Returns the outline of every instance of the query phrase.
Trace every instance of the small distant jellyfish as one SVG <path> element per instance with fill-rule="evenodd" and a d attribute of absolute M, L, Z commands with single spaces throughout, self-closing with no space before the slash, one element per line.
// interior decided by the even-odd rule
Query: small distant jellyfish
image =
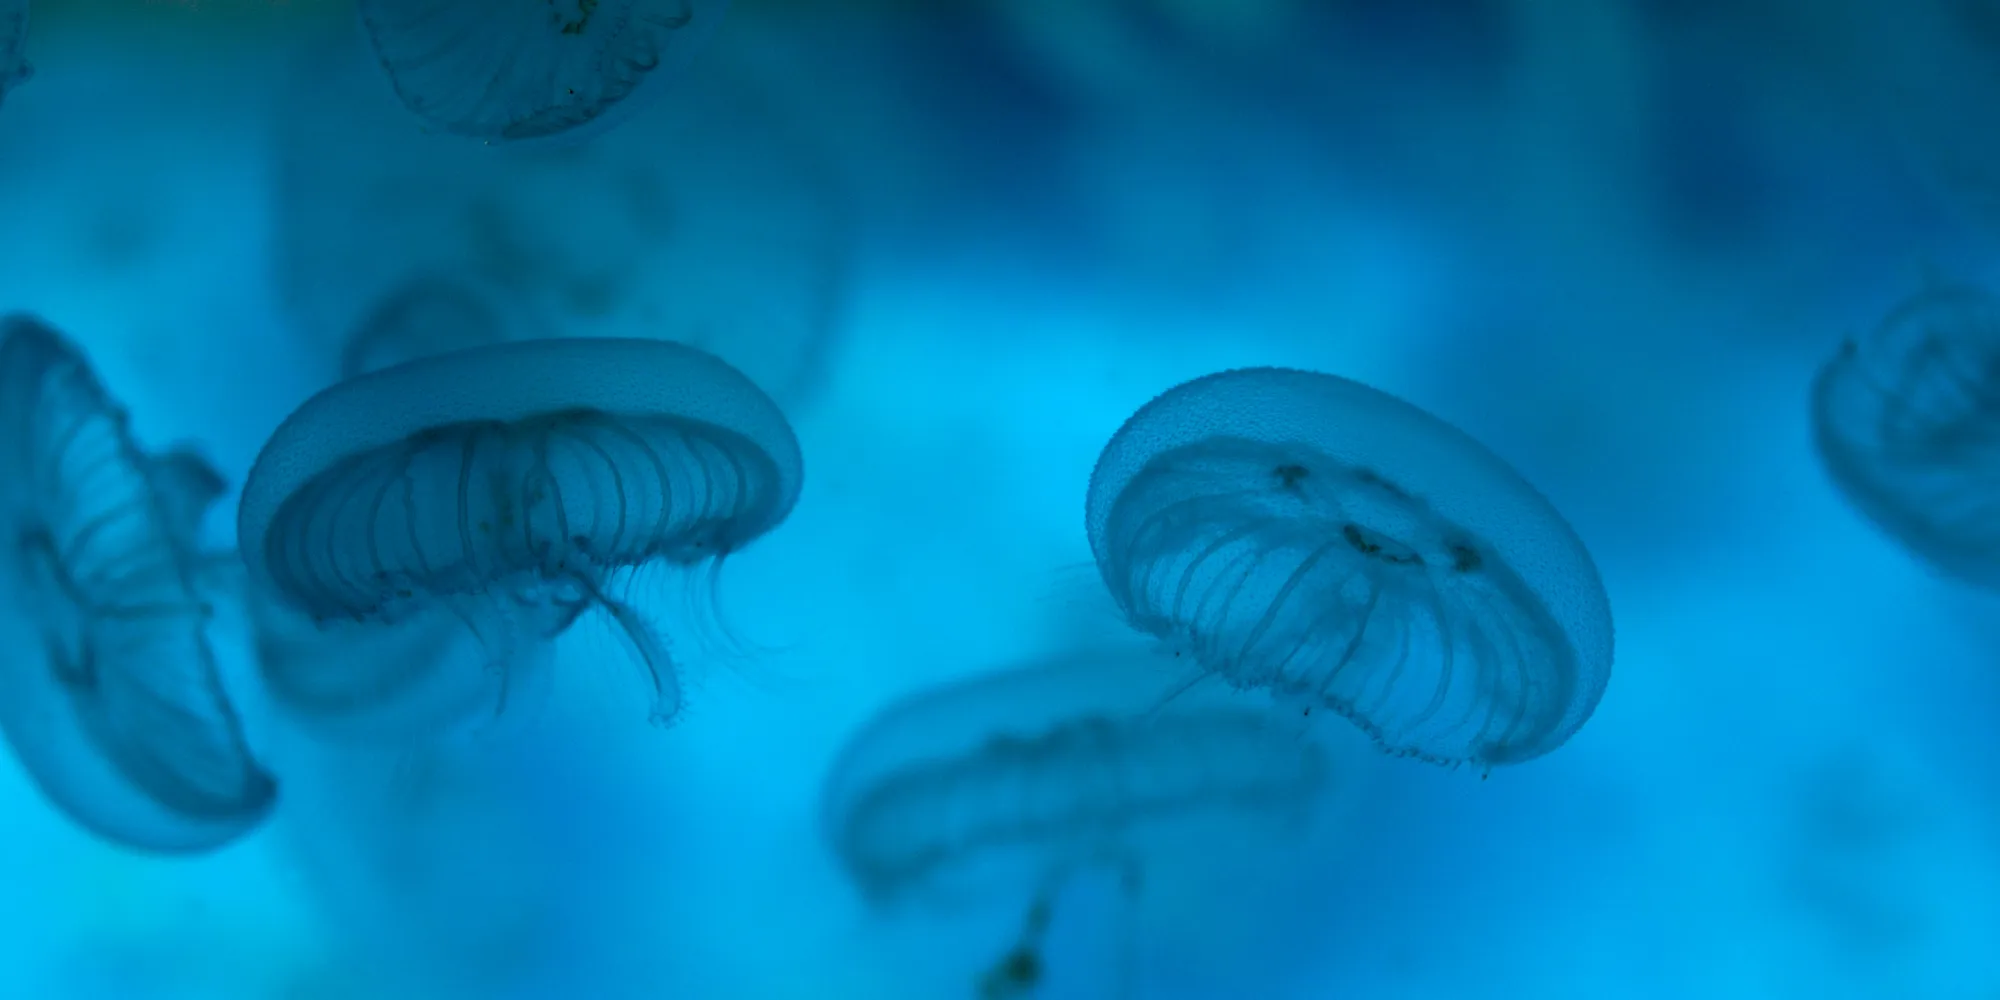
<path fill-rule="evenodd" d="M 409 111 L 438 130 L 496 143 L 585 138 L 616 123 L 659 94 L 670 78 L 705 42 L 726 11 L 729 0 L 359 0 L 362 29 L 396 93 Z"/>
<path fill-rule="evenodd" d="M 1260 367 L 1208 375 L 1167 391 L 1136 412 L 1107 444 L 1094 470 L 1087 500 L 1087 529 L 1101 577 L 1129 624 L 1193 664 L 1194 677 L 1218 677 L 1234 688 L 1261 691 L 1305 717 L 1322 710 L 1345 717 L 1390 754 L 1483 769 L 1530 760 L 1560 746 L 1590 718 L 1607 684 L 1614 646 L 1610 605 L 1591 557 L 1562 516 L 1506 463 L 1449 424 L 1395 397 L 1334 375 Z"/>
<path fill-rule="evenodd" d="M 7 93 L 32 77 L 33 70 L 23 56 L 29 13 L 28 0 L 0 0 L 0 104 L 4 104 Z"/>
<path fill-rule="evenodd" d="M 190 854 L 220 847 L 259 825 L 276 801 L 276 784 L 252 756 L 208 639 L 212 613 L 200 584 L 201 560 L 193 546 L 184 487 L 214 472 L 189 469 L 192 455 L 159 461 L 134 445 L 124 411 L 107 395 L 79 351 L 57 332 L 37 319 L 15 314 L 0 321 L 0 501 L 11 540 L 0 578 L 0 612 L 12 640 L 39 638 L 39 648 L 10 656 L 0 697 L 0 727 L 37 788 L 78 825 L 112 842 L 137 850 Z"/>
<path fill-rule="evenodd" d="M 1983 289 L 1934 277 L 1920 291 L 1898 304 L 1874 330 L 1845 344 L 1817 373 L 1810 396 L 1816 449 L 1831 479 L 1857 510 L 1916 557 L 1946 576 L 1980 587 L 2000 588 L 2000 301 Z"/>
<path fill-rule="evenodd" d="M 798 442 L 779 408 L 743 375 L 711 355 L 677 344 L 649 340 L 567 339 L 476 347 L 403 364 L 342 382 L 310 399 L 284 421 L 261 451 L 246 482 L 238 514 L 238 541 L 252 586 L 321 626 L 343 622 L 391 626 L 443 612 L 459 618 L 483 638 L 520 632 L 552 638 L 592 606 L 607 613 L 648 673 L 654 695 L 652 719 L 667 725 L 682 709 L 682 683 L 664 637 L 614 586 L 622 574 L 653 563 L 717 573 L 723 560 L 782 523 L 797 499 L 803 474 Z M 331 677 L 266 677 L 275 692 L 341 689 Z"/>
<path fill-rule="evenodd" d="M 1159 708 L 1157 674 L 1127 652 L 1084 652 L 922 691 L 882 711 L 843 749 L 825 784 L 822 805 L 823 835 L 852 882 L 870 902 L 885 909 L 907 903 L 997 895 L 1027 887 L 1031 898 L 1015 941 L 978 979 L 978 996 L 990 1000 L 1030 995 L 1043 983 L 1043 942 L 1059 895 L 1070 881 L 1090 868 L 1108 871 L 1121 881 L 1129 904 L 1137 897 L 1149 859 L 1176 848 L 1251 854 L 1263 848 L 1252 838 L 1296 833 L 1327 793 L 1334 768 L 1322 746 L 1272 722 L 1268 712 L 1250 705 L 1192 698 Z M 1129 988 L 1133 969 L 1120 969 L 1121 984 Z"/>

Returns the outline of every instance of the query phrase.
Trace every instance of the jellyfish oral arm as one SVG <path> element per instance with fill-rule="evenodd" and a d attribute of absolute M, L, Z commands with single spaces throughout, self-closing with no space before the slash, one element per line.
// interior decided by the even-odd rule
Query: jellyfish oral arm
<path fill-rule="evenodd" d="M 1115 874 L 1119 879 L 1121 900 L 1117 932 L 1119 940 L 1114 996 L 1123 999 L 1134 994 L 1136 980 L 1135 909 L 1142 882 L 1141 866 L 1132 853 L 1107 845 L 1072 863 L 1057 866 L 1043 878 L 1026 912 L 1015 944 L 1005 952 L 979 978 L 979 996 L 984 1000 L 1001 1000 L 1032 995 L 1041 987 L 1046 967 L 1041 951 L 1051 925 L 1057 899 L 1078 873 L 1091 868 L 1103 868 Z"/>
<path fill-rule="evenodd" d="M 572 579 L 590 598 L 610 616 L 648 674 L 654 690 L 654 701 L 649 720 L 657 726 L 669 726 L 679 715 L 683 700 L 678 670 L 664 637 L 631 605 L 607 593 L 596 578 L 587 572 L 572 573 Z"/>

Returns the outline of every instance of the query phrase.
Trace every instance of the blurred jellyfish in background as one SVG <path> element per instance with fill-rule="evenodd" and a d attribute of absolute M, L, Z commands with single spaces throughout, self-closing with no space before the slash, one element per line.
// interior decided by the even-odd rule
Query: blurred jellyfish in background
<path fill-rule="evenodd" d="M 1559 513 L 1509 466 L 1463 433 L 1414 406 L 1361 384 L 1319 373 L 1269 368 L 1221 372 L 1173 388 L 1138 410 L 1106 445 L 1092 476 L 1086 512 L 1089 537 L 1104 582 L 1132 628 L 1161 640 L 1172 655 L 1193 660 L 1196 678 L 1216 676 L 1232 687 L 1264 691 L 1303 716 L 1324 709 L 1351 720 L 1391 754 L 1484 768 L 1529 760 L 1561 746 L 1594 712 L 1609 679 L 1613 647 L 1611 609 L 1590 555 Z"/>
<path fill-rule="evenodd" d="M 1814 440 L 1827 473 L 1854 508 L 1916 557 L 1949 577 L 1986 588 L 2000 587 L 2000 302 L 1983 288 L 1933 275 L 1868 333 L 1847 341 L 1819 371 L 1812 386 L 1811 409 Z"/>
<path fill-rule="evenodd" d="M 787 404 L 798 400 L 815 386 L 841 322 L 849 262 L 847 199 L 813 146 L 749 79 L 712 65 L 676 85 L 672 96 L 580 148 L 518 150 L 485 148 L 421 133 L 397 107 L 344 34 L 307 46 L 281 106 L 277 129 L 276 276 L 280 299 L 299 331 L 331 359 L 415 282 L 449 281 L 478 293 L 506 320 L 507 335 L 618 336 L 674 340 L 716 353 Z"/>
<path fill-rule="evenodd" d="M 11 669 L 0 707 L 0 726 L 40 792 L 79 825 L 112 842 L 137 850 L 183 853 L 213 850 L 259 826 L 276 802 L 277 785 L 250 753 L 237 710 L 224 687 L 209 635 L 212 613 L 188 522 L 213 498 L 217 474 L 186 454 L 151 459 L 132 441 L 125 412 L 105 392 L 84 358 L 61 334 L 37 319 L 17 314 L 0 322 L 0 485 L 11 541 L 4 579 Z"/>
<path fill-rule="evenodd" d="M 190 550 L 197 550 L 203 524 L 212 506 L 228 492 L 229 485 L 220 473 L 194 445 L 181 445 L 149 458 L 149 472 L 161 505 L 164 522 Z"/>
<path fill-rule="evenodd" d="M 785 520 L 803 481 L 800 448 L 782 411 L 747 378 L 710 354 L 661 340 L 566 339 L 502 344 L 439 355 L 341 382 L 307 401 L 274 433 L 250 474 L 239 508 L 238 538 L 252 583 L 321 627 L 424 629 L 453 618 L 469 628 L 507 681 L 506 660 L 554 638 L 592 606 L 607 613 L 649 676 L 654 722 L 670 724 L 683 708 L 683 679 L 666 637 L 624 591 L 645 567 L 658 564 L 712 583 L 724 560 Z M 353 671 L 307 658 L 308 675 L 270 677 L 273 694 L 290 695 L 293 707 L 311 716 L 382 689 L 390 663 Z M 407 666 L 421 671 L 433 661 L 417 656 Z"/>
<path fill-rule="evenodd" d="M 33 72 L 22 53 L 25 45 L 28 22 L 28 0 L 0 0 L 0 103 L 4 103 L 8 91 L 27 81 Z"/>
<path fill-rule="evenodd" d="M 875 906 L 960 905 L 1025 896 L 1030 900 L 1015 943 L 979 979 L 978 995 L 993 1000 L 1037 994 L 1050 974 L 1043 954 L 1055 907 L 1073 880 L 1097 868 L 1119 877 L 1129 905 L 1138 901 L 1145 880 L 1214 850 L 1247 857 L 1270 849 L 1304 826 L 1334 778 L 1335 767 L 1322 747 L 1272 723 L 1270 715 L 1251 706 L 1195 696 L 1158 707 L 1165 686 L 1145 655 L 1128 650 L 1069 653 L 1031 666 L 956 681 L 903 699 L 875 717 L 843 749 L 824 787 L 822 833 L 854 885 Z M 1121 996 L 1137 983 L 1128 925 L 1114 978 Z"/>
<path fill-rule="evenodd" d="M 695 55 L 722 19 L 729 0 L 517 0 L 497 4 L 487 0 L 358 0 L 362 28 L 397 95 L 410 112 L 438 130 L 496 143 L 556 139 L 579 141 L 628 118 L 670 85 L 677 71 Z"/>
<path fill-rule="evenodd" d="M 387 628 L 321 623 L 285 603 L 281 597 L 240 579 L 238 588 L 252 626 L 253 646 L 264 695 L 284 711 L 288 725 L 314 739 L 340 745 L 412 746 L 448 738 L 479 737 L 490 732 L 510 705 L 535 704 L 548 689 L 551 656 L 532 642 L 510 636 L 513 645 L 490 648 L 456 616 L 432 615 Z"/>
<path fill-rule="evenodd" d="M 543 339 L 548 333 L 518 326 L 526 317 L 514 316 L 493 295 L 468 282 L 446 275 L 418 275 L 389 291 L 352 331 L 342 353 L 340 372 L 343 379 L 450 351 L 516 340 Z"/>

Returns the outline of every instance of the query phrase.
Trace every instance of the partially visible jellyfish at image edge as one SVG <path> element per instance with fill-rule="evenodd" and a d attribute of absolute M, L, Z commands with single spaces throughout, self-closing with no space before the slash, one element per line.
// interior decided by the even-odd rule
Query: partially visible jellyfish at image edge
<path fill-rule="evenodd" d="M 3 105 L 8 92 L 26 81 L 32 76 L 33 70 L 22 55 L 26 39 L 29 9 L 27 0 L 0 0 L 0 105 Z"/>
<path fill-rule="evenodd" d="M 438 130 L 496 143 L 556 139 L 581 140 L 612 126 L 657 97 L 675 73 L 703 46 L 727 10 L 729 0 L 359 0 L 361 27 L 394 91 L 411 113 Z"/>
<path fill-rule="evenodd" d="M 1028 886 L 1030 899 L 1016 942 L 980 977 L 980 996 L 989 1000 L 1030 995 L 1045 983 L 1044 945 L 1056 902 L 1068 883 L 1092 868 L 1118 877 L 1128 911 L 1141 893 L 1147 862 L 1178 847 L 1248 856 L 1260 850 L 1250 838 L 1296 834 L 1311 817 L 1334 776 L 1331 761 L 1319 744 L 1273 722 L 1267 710 L 1197 697 L 1159 706 L 1160 680 L 1144 653 L 1084 651 L 932 688 L 899 701 L 873 718 L 844 748 L 823 787 L 822 834 L 856 888 L 877 908 L 1005 896 Z M 1136 984 L 1128 913 L 1116 981 L 1125 994 Z"/>
<path fill-rule="evenodd" d="M 272 434 L 248 476 L 238 513 L 238 539 L 252 588 L 319 626 L 399 627 L 449 616 L 470 629 L 501 669 L 527 645 L 551 641 L 591 607 L 604 611 L 645 669 L 653 691 L 652 720 L 667 725 L 683 708 L 682 678 L 666 637 L 620 592 L 636 570 L 656 563 L 716 575 L 723 561 L 783 522 L 796 501 L 804 474 L 798 444 L 781 410 L 748 379 L 711 355 L 675 343 L 647 340 L 567 339 L 492 345 L 427 358 L 343 381 L 306 401 Z M 294 676 L 280 661 L 264 660 L 265 680 L 275 699 L 306 715 L 340 709 L 402 680 L 373 668 L 308 657 Z"/>
<path fill-rule="evenodd" d="M 1346 718 L 1393 755 L 1483 769 L 1530 760 L 1560 747 L 1588 720 L 1606 689 L 1614 650 L 1610 605 L 1592 558 L 1563 517 L 1506 463 L 1454 427 L 1402 400 L 1344 378 L 1306 371 L 1257 367 L 1209 375 L 1168 390 L 1135 413 L 1106 445 L 1093 472 L 1086 508 L 1087 530 L 1100 575 L 1129 625 L 1158 640 L 1165 653 L 1192 662 L 1188 684 L 1217 677 L 1232 688 L 1260 691 L 1299 717 L 1322 711 Z"/>
<path fill-rule="evenodd" d="M 1847 342 L 1817 373 L 1811 392 L 1812 427 L 1818 454 L 1830 478 L 1853 508 L 1917 558 L 1944 575 L 1975 586 L 2000 589 L 2000 301 L 1979 287 L 1933 277 L 1916 293 L 1902 301 L 1871 331 Z"/>
<path fill-rule="evenodd" d="M 11 651 L 0 701 L 0 727 L 37 789 L 76 824 L 117 845 L 156 853 L 196 853 L 221 847 L 260 825 L 276 802 L 277 785 L 251 754 L 239 715 L 225 689 L 209 636 L 213 612 L 201 583 L 203 560 L 195 548 L 194 525 L 219 491 L 220 475 L 189 451 L 149 457 L 133 442 L 125 412 L 105 391 L 79 350 L 42 321 L 19 314 L 0 320 L 0 499 L 11 540 L 0 581 L 7 641 L 29 647 Z"/>

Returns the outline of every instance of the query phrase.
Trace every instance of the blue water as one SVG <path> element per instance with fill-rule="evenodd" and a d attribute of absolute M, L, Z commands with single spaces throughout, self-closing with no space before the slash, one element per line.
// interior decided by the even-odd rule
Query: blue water
<path fill-rule="evenodd" d="M 767 364 L 808 463 L 804 492 L 790 520 L 725 566 L 720 606 L 760 651 L 738 662 L 691 656 L 686 718 L 655 730 L 621 643 L 594 621 L 559 639 L 547 698 L 486 736 L 413 751 L 317 743 L 264 706 L 241 631 L 220 652 L 282 800 L 266 826 L 217 854 L 172 860 L 127 852 L 72 827 L 13 766 L 0 768 L 0 996 L 63 998 L 917 998 L 964 997 L 1019 924 L 1020 897 L 878 911 L 860 896 L 820 835 L 820 786 L 844 742 L 893 700 L 930 686 L 1050 655 L 1115 624 L 1101 605 L 1081 511 L 1093 461 L 1127 415 L 1168 386 L 1231 366 L 1282 365 L 1332 372 L 1404 397 L 1464 429 L 1539 486 L 1595 555 L 1617 620 L 1617 656 L 1605 700 L 1581 732 L 1549 757 L 1482 775 L 1383 757 L 1328 727 L 1342 769 L 1316 824 L 1274 848 L 1227 841 L 1157 861 L 1136 896 L 1099 872 L 1065 889 L 1047 948 L 1047 997 L 1113 997 L 1128 942 L 1140 997 L 1973 999 L 2000 995 L 2000 599 L 1937 579 L 1842 502 L 1812 452 L 1805 389 L 1822 359 L 1915 288 L 1927 264 L 1991 281 L 1994 86 L 1979 73 L 2000 46 L 1938 5 L 1733 5 L 1490 1 L 738 3 L 688 78 L 748 88 L 783 131 L 831 242 L 757 246 L 730 221 L 770 217 L 760 152 L 685 172 L 680 196 L 737 208 L 674 232 L 726 234 L 631 281 L 666 304 L 723 315 L 804 296 L 822 272 L 784 269 L 813 252 L 840 286 L 820 343 L 710 341 L 754 376 Z M 352 31 L 339 4 L 37 2 L 26 51 L 37 72 L 0 104 L 0 310 L 40 313 L 80 343 L 149 448 L 196 441 L 236 488 L 285 414 L 334 379 L 331 350 L 286 292 L 304 237 L 281 201 L 282 138 L 303 50 Z M 561 184 L 532 194 L 561 238 L 543 257 L 615 268 L 634 239 L 626 218 Z M 205 525 L 210 546 L 233 549 L 233 495 Z M 360 309 L 329 269 L 314 301 Z M 725 123 L 698 135 L 765 141 Z"/>

